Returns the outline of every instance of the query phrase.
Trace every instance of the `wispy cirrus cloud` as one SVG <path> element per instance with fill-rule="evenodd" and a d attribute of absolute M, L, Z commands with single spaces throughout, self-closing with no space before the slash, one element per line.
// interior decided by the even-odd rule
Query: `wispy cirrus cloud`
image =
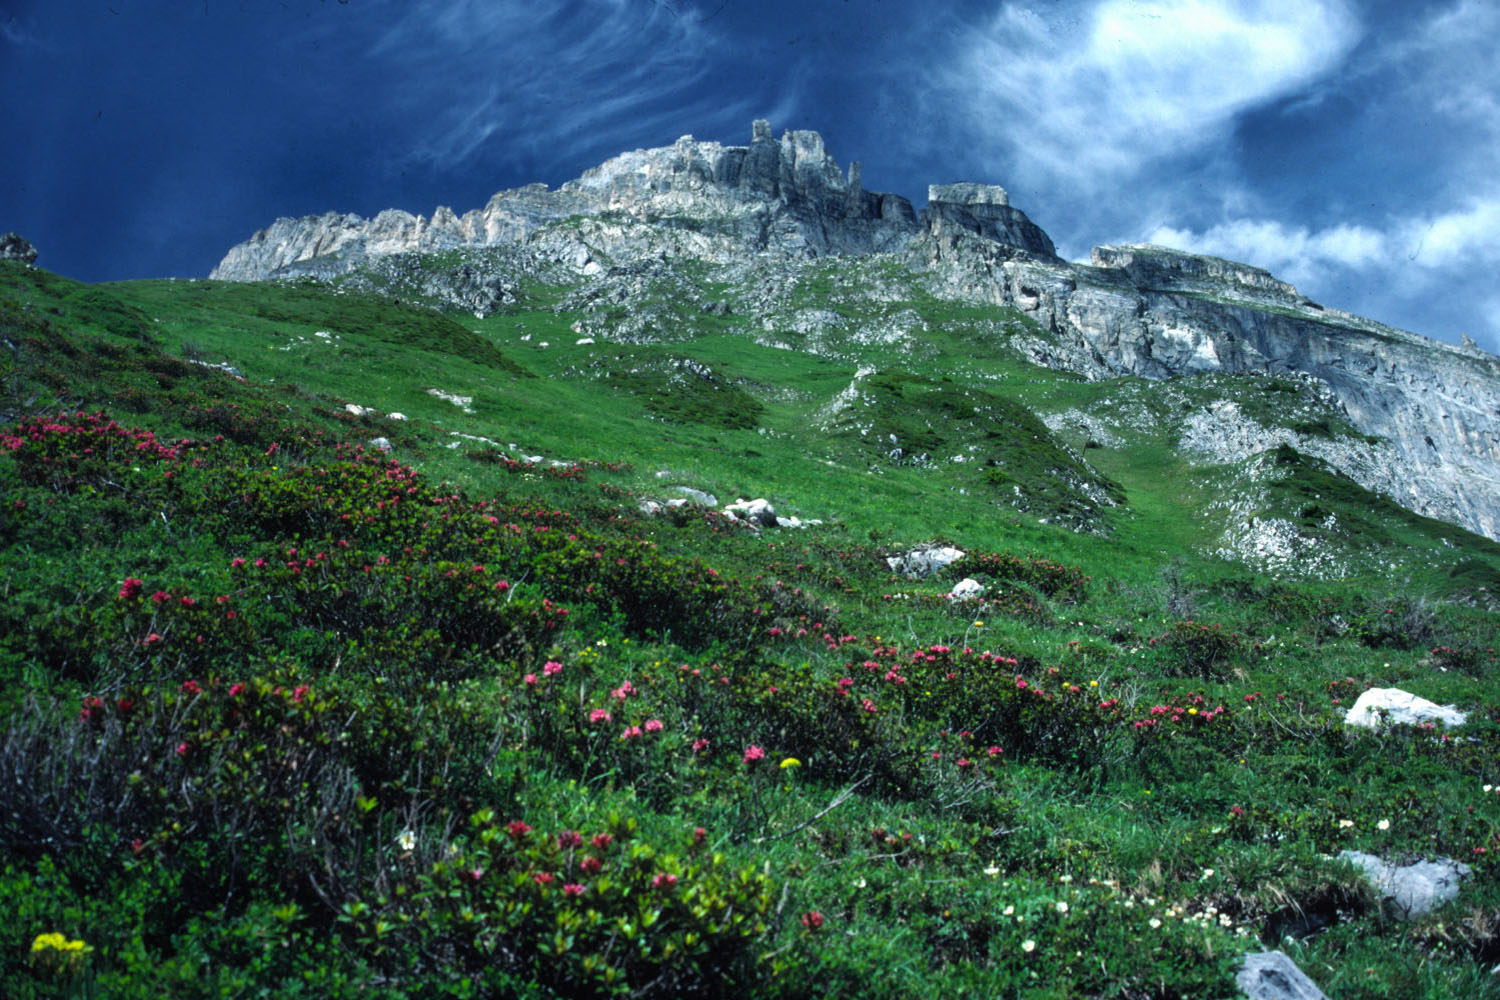
<path fill-rule="evenodd" d="M 644 136 L 673 138 L 686 122 L 707 122 L 746 131 L 750 117 L 767 110 L 756 95 L 726 102 L 713 80 L 731 46 L 694 7 L 601 0 L 566 3 L 463 0 L 440 0 L 419 5 L 391 5 L 400 12 L 365 48 L 378 85 L 390 87 L 389 102 L 420 121 L 412 130 L 411 161 L 449 170 L 473 159 L 566 161 L 585 151 L 630 148 Z M 784 87 L 776 103 L 783 114 L 796 105 L 794 87 Z"/>

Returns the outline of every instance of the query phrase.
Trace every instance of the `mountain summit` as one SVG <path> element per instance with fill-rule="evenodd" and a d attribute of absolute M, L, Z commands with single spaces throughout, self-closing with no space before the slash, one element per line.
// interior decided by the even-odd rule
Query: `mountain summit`
<path fill-rule="evenodd" d="M 996 186 L 968 183 L 933 184 L 922 212 L 900 195 L 865 190 L 857 161 L 844 173 L 813 131 L 788 131 L 776 140 L 767 121 L 756 121 L 748 147 L 683 137 L 671 146 L 623 153 L 554 190 L 540 184 L 496 193 L 484 207 L 461 215 L 441 206 L 426 218 L 390 209 L 370 219 L 339 213 L 277 221 L 229 251 L 210 277 L 238 282 L 304 277 L 378 284 L 420 276 L 417 291 L 438 303 L 484 315 L 506 304 L 516 281 L 550 268 L 573 274 L 574 279 L 614 295 L 615 308 L 585 331 L 601 340 L 640 340 L 651 323 L 631 313 L 630 283 L 621 275 L 697 262 L 737 280 L 758 269 L 830 257 L 879 258 L 896 263 L 931 296 L 966 304 L 1016 310 L 1031 323 L 1011 344 L 1031 361 L 1098 380 L 1132 376 L 1163 380 L 1195 373 L 1298 375 L 1322 392 L 1358 435 L 1269 427 L 1229 401 L 1194 414 L 1179 443 L 1212 459 L 1238 461 L 1286 444 L 1412 510 L 1500 540 L 1500 359 L 1470 345 L 1452 346 L 1317 304 L 1260 268 L 1150 245 L 1096 246 L 1088 264 L 1060 260 L 1050 238 Z M 772 294 L 733 303 L 769 329 L 780 322 Z M 1239 544 L 1255 548 L 1269 544 L 1249 523 Z M 797 322 L 816 325 L 831 318 L 806 315 Z M 455 255 L 447 264 L 433 266 L 432 255 Z"/>

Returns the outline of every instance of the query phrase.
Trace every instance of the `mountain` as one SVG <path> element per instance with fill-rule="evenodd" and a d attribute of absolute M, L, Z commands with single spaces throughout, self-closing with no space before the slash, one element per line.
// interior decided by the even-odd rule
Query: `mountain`
<path fill-rule="evenodd" d="M 1197 416 L 1187 447 L 1222 463 L 1290 444 L 1412 511 L 1500 539 L 1500 359 L 1468 344 L 1455 347 L 1314 303 L 1262 269 L 1153 246 L 1096 247 L 1088 265 L 1060 260 L 1050 239 L 995 186 L 966 183 L 934 185 L 920 214 L 904 197 L 864 190 L 857 161 L 844 175 L 816 132 L 789 131 L 776 141 L 767 122 L 756 121 L 748 147 L 681 138 L 673 146 L 622 154 L 553 191 L 541 184 L 495 194 L 485 207 L 459 215 L 440 207 L 429 219 L 390 209 L 369 220 L 338 214 L 278 221 L 229 251 L 210 277 L 234 282 L 292 278 L 355 279 L 406 265 L 421 255 L 469 253 L 447 270 L 425 274 L 416 294 L 484 316 L 513 298 L 513 281 L 551 266 L 600 287 L 618 283 L 618 270 L 701 262 L 732 278 L 776 260 L 787 270 L 818 258 L 871 258 L 898 262 L 924 291 L 945 301 L 1018 311 L 1038 328 L 1014 344 L 1031 361 L 1098 380 L 1132 376 L 1165 379 L 1196 373 L 1306 376 L 1328 396 L 1356 434 L 1268 427 L 1228 400 Z M 774 304 L 742 300 L 731 304 L 764 325 L 778 322 Z M 599 340 L 639 338 L 638 332 L 590 326 Z M 1267 543 L 1252 527 L 1238 545 L 1253 550 Z M 494 248 L 509 252 L 487 261 L 471 254 Z"/>

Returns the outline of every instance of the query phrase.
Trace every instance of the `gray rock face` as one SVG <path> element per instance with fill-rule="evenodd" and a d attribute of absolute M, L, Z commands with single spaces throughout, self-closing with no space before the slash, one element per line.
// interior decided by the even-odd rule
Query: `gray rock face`
<path fill-rule="evenodd" d="M 994 242 L 1020 248 L 1044 257 L 1056 258 L 1055 248 L 1050 238 L 1021 212 L 1011 206 L 1004 188 L 970 183 L 929 186 L 928 196 L 929 202 L 921 217 L 934 237 L 941 239 L 945 230 L 953 226 Z"/>
<path fill-rule="evenodd" d="M 863 190 L 857 163 L 846 180 L 816 131 L 789 131 L 776 141 L 767 122 L 755 122 L 750 146 L 725 146 L 684 136 L 672 146 L 621 154 L 555 190 L 539 183 L 495 194 L 483 208 L 460 215 L 440 206 L 429 219 L 390 209 L 371 219 L 336 213 L 300 219 L 281 219 L 231 250 L 209 276 L 225 280 L 261 280 L 287 273 L 345 274 L 372 259 L 399 253 L 426 253 L 520 241 L 545 225 L 578 216 L 620 216 L 722 237 L 742 250 L 771 250 L 800 255 L 874 252 L 901 249 L 920 229 L 913 206 L 900 196 Z"/>
<path fill-rule="evenodd" d="M 1409 920 L 1422 915 L 1456 898 L 1462 881 L 1473 873 L 1470 867 L 1447 858 L 1398 866 L 1368 853 L 1344 850 L 1337 857 L 1348 861 L 1363 872 L 1390 910 L 1398 919 Z"/>
<path fill-rule="evenodd" d="M 982 239 L 952 238 L 928 241 L 914 249 L 939 276 L 939 288 L 951 296 L 1014 306 L 1031 315 L 1051 335 L 1022 345 L 1036 362 L 1100 378 L 1133 375 L 1159 379 L 1200 372 L 1304 374 L 1323 382 L 1353 427 L 1379 441 L 1349 464 L 1325 455 L 1355 481 L 1417 512 L 1500 540 L 1500 359 L 1470 347 L 1455 347 L 1316 304 L 1259 268 L 1153 246 L 1096 247 L 1091 265 L 1055 264 Z"/>
<path fill-rule="evenodd" d="M 34 263 L 38 256 L 37 250 L 31 242 L 15 232 L 10 232 L 0 235 L 0 260 L 15 260 L 29 265 Z"/>
<path fill-rule="evenodd" d="M 1240 969 L 1236 975 L 1236 983 L 1249 1000 L 1327 1000 L 1326 995 L 1282 952 L 1278 950 L 1245 955 Z"/>

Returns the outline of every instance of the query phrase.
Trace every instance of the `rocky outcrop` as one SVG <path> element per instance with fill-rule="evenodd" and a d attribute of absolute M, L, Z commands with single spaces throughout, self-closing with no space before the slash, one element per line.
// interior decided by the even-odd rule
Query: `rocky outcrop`
<path fill-rule="evenodd" d="M 899 250 L 920 230 L 915 211 L 907 198 L 864 190 L 857 162 L 845 177 L 815 131 L 790 131 L 775 139 L 767 122 L 756 121 L 749 146 L 729 146 L 682 137 L 673 146 L 621 154 L 554 190 L 540 183 L 495 194 L 484 207 L 459 215 L 441 206 L 428 218 L 390 209 L 370 219 L 335 213 L 300 219 L 281 219 L 231 250 L 210 276 L 226 280 L 257 280 L 298 273 L 345 274 L 375 258 L 398 253 L 429 253 L 521 241 L 543 226 L 578 216 L 617 216 L 719 236 L 733 249 L 811 255 Z"/>
<path fill-rule="evenodd" d="M 13 260 L 29 265 L 34 264 L 38 256 L 37 250 L 30 241 L 14 232 L 10 232 L 0 235 L 0 260 Z"/>
<path fill-rule="evenodd" d="M 1386 495 L 1408 509 L 1500 539 L 1500 359 L 1470 346 L 1453 346 L 1316 304 L 1260 268 L 1149 245 L 1096 247 L 1090 264 L 1059 264 L 971 235 L 945 239 L 927 241 L 913 249 L 933 272 L 935 289 L 949 296 L 1016 307 L 1032 317 L 1045 332 L 1020 344 L 1037 363 L 1072 370 L 1096 379 L 1130 375 L 1160 379 L 1201 372 L 1309 375 L 1326 385 L 1336 405 L 1358 431 L 1375 439 L 1344 472 L 1363 486 Z"/>
<path fill-rule="evenodd" d="M 1002 187 L 967 183 L 929 186 L 927 207 L 922 214 L 922 219 L 932 237 L 941 240 L 945 232 L 953 227 L 996 243 L 1021 249 L 1048 258 L 1056 258 L 1055 248 L 1050 238 L 1021 212 L 1010 206 L 1007 192 Z"/>

